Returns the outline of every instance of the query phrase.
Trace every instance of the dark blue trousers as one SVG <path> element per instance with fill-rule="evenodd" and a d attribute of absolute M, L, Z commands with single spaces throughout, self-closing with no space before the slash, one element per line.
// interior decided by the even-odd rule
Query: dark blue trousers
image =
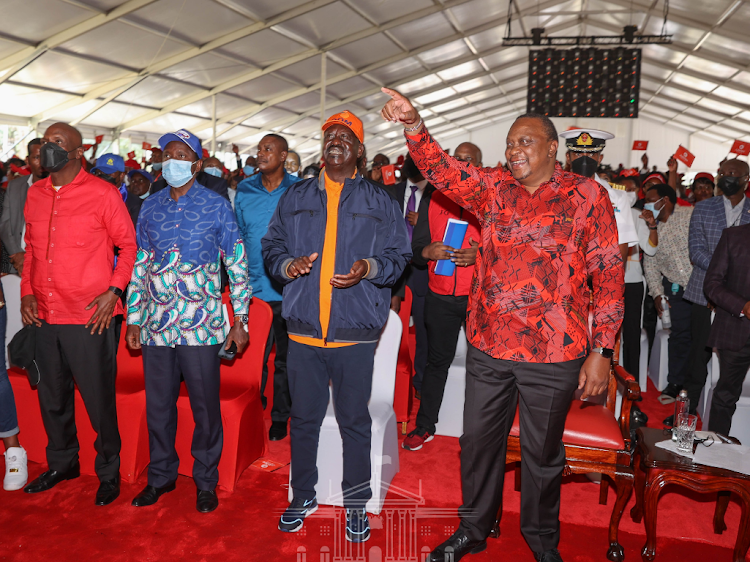
<path fill-rule="evenodd" d="M 371 419 L 368 408 L 372 385 L 373 363 L 376 343 L 363 343 L 341 348 L 317 348 L 289 340 L 287 367 L 292 406 L 290 428 L 292 471 L 291 484 L 296 498 L 314 499 L 318 474 L 316 465 L 320 428 L 326 413 L 329 397 L 329 380 L 332 384 L 334 406 L 343 444 L 343 475 L 342 488 L 345 506 L 349 508 L 362 508 L 373 495 L 369 484 L 371 476 L 370 454 L 371 446 Z"/>
<path fill-rule="evenodd" d="M 198 490 L 213 490 L 218 482 L 218 467 L 223 445 L 223 431 L 220 404 L 220 361 L 218 354 L 220 344 L 207 346 L 180 346 L 170 347 L 142 346 L 143 355 L 150 454 L 148 481 L 150 486 L 163 487 L 177 478 L 179 461 L 175 448 L 175 441 L 177 426 L 177 401 L 180 389 L 180 375 L 184 376 L 195 424 L 191 450 L 194 459 L 193 477 Z"/>

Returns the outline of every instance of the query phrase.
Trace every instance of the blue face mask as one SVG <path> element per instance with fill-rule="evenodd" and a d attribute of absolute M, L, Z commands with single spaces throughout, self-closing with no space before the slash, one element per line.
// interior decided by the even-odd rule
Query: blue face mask
<path fill-rule="evenodd" d="M 162 169 L 162 164 L 161 162 L 157 162 L 152 164 L 152 169 L 156 171 L 158 171 Z"/>
<path fill-rule="evenodd" d="M 297 171 L 295 172 L 287 172 L 291 175 L 295 177 L 299 177 L 299 172 Z"/>
<path fill-rule="evenodd" d="M 215 177 L 221 178 L 222 174 L 222 170 L 218 168 L 214 167 L 206 167 L 208 168 L 204 168 L 204 172 Z"/>
<path fill-rule="evenodd" d="M 243 166 L 243 171 L 244 175 L 249 177 L 255 173 L 255 167 L 247 165 Z"/>
<path fill-rule="evenodd" d="M 662 209 L 661 208 L 657 210 L 655 206 L 658 201 L 657 202 L 651 203 L 645 203 L 644 206 L 644 210 L 647 210 L 652 212 L 655 220 L 657 219 Z"/>
<path fill-rule="evenodd" d="M 148 191 L 138 197 L 143 200 L 145 199 L 150 195 L 149 191 Z"/>
<path fill-rule="evenodd" d="M 167 183 L 173 187 L 182 187 L 192 179 L 193 175 L 192 168 L 193 162 L 171 159 L 169 159 L 163 163 L 163 175 Z"/>

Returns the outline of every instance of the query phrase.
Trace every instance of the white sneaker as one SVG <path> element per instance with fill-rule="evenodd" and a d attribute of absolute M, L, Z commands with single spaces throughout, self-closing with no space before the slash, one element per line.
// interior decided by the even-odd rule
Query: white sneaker
<path fill-rule="evenodd" d="M 10 447 L 5 453 L 5 460 L 6 470 L 3 485 L 4 490 L 9 491 L 19 490 L 25 486 L 28 480 L 27 459 L 27 454 L 23 447 Z"/>

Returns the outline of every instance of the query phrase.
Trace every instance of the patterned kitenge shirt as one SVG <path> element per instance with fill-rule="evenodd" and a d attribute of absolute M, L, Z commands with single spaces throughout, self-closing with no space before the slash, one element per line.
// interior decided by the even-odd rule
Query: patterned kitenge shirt
<path fill-rule="evenodd" d="M 216 345 L 225 340 L 229 330 L 228 320 L 224 318 L 221 299 L 220 260 L 224 261 L 228 273 L 232 305 L 235 314 L 247 314 L 252 291 L 248 283 L 248 264 L 242 239 L 229 201 L 196 183 L 176 202 L 170 197 L 170 189 L 161 190 L 144 201 L 139 215 L 136 229 L 138 252 L 128 292 L 128 324 L 141 326 L 141 344 L 150 346 L 201 345 Z"/>

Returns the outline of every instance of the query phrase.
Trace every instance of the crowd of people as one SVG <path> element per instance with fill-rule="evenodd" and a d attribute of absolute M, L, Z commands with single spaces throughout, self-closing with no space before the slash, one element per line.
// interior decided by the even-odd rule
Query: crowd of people
<path fill-rule="evenodd" d="M 4 489 L 40 493 L 80 474 L 73 408 L 75 381 L 96 434 L 97 505 L 110 505 L 120 494 L 120 444 L 115 405 L 116 352 L 123 322 L 127 346 L 142 350 L 150 451 L 147 486 L 131 501 L 135 507 L 149 506 L 174 489 L 179 461 L 174 446 L 181 379 L 187 384 L 195 425 L 192 448 L 197 511 L 215 511 L 222 429 L 219 395 L 221 358 L 232 358 L 248 345 L 249 302 L 254 297 L 269 303 L 274 317 L 266 345 L 260 399 L 266 409 L 267 362 L 275 345 L 270 440 L 291 439 L 293 500 L 278 521 L 281 532 L 297 532 L 318 506 L 315 493 L 318 438 L 331 388 L 343 442 L 343 483 L 347 540 L 368 541 L 371 532 L 365 506 L 369 498 L 371 421 L 368 410 L 375 348 L 390 309 L 399 312 L 409 287 L 416 340 L 412 387 L 420 402 L 415 428 L 401 443 L 405 451 L 419 450 L 434 438 L 450 364 L 463 326 L 468 340 L 463 436 L 460 440 L 462 500 L 460 528 L 428 556 L 432 562 L 454 560 L 484 550 L 502 499 L 506 442 L 518 404 L 522 433 L 522 533 L 538 561 L 558 562 L 560 486 L 565 459 L 562 436 L 569 404 L 578 389 L 583 400 L 605 391 L 619 333 L 625 370 L 638 373 L 641 327 L 653 338 L 658 318 L 670 309 L 669 378 L 660 398 L 666 404 L 686 389 L 694 414 L 713 347 L 719 350 L 721 375 L 712 399 L 709 429 L 726 434 L 750 363 L 750 209 L 748 164 L 739 158 L 722 161 L 716 175 L 701 173 L 684 189 L 673 158 L 666 174 L 648 168 L 646 156 L 641 170 L 602 166 L 609 133 L 582 127 L 559 132 L 546 116 L 530 113 L 517 118 L 507 135 L 504 166 L 484 167 L 481 148 L 466 141 L 449 154 L 433 139 L 408 97 L 384 88 L 390 99 L 381 112 L 383 119 L 403 125 L 407 154 L 396 163 L 401 181 L 385 181 L 389 157 L 377 153 L 368 166 L 362 121 L 348 110 L 329 117 L 323 126 L 322 165 L 305 167 L 282 135 L 269 132 L 244 162 L 235 146 L 237 165 L 233 172 L 203 148 L 199 138 L 184 129 L 162 135 L 146 167 L 109 152 L 87 162 L 80 131 L 58 122 L 28 144 L 28 158 L 6 162 L 0 221 L 4 274 L 19 275 L 22 323 L 35 327 L 39 403 L 47 436 L 47 470 L 30 483 L 5 361 L 0 368 L 0 434 L 6 447 Z M 446 228 L 457 221 L 466 228 L 461 245 L 445 243 Z M 231 327 L 221 304 L 225 287 L 235 315 Z M 0 337 L 4 336 L 8 310 L 0 307 Z M 560 142 L 566 143 L 566 162 L 556 161 Z"/>

